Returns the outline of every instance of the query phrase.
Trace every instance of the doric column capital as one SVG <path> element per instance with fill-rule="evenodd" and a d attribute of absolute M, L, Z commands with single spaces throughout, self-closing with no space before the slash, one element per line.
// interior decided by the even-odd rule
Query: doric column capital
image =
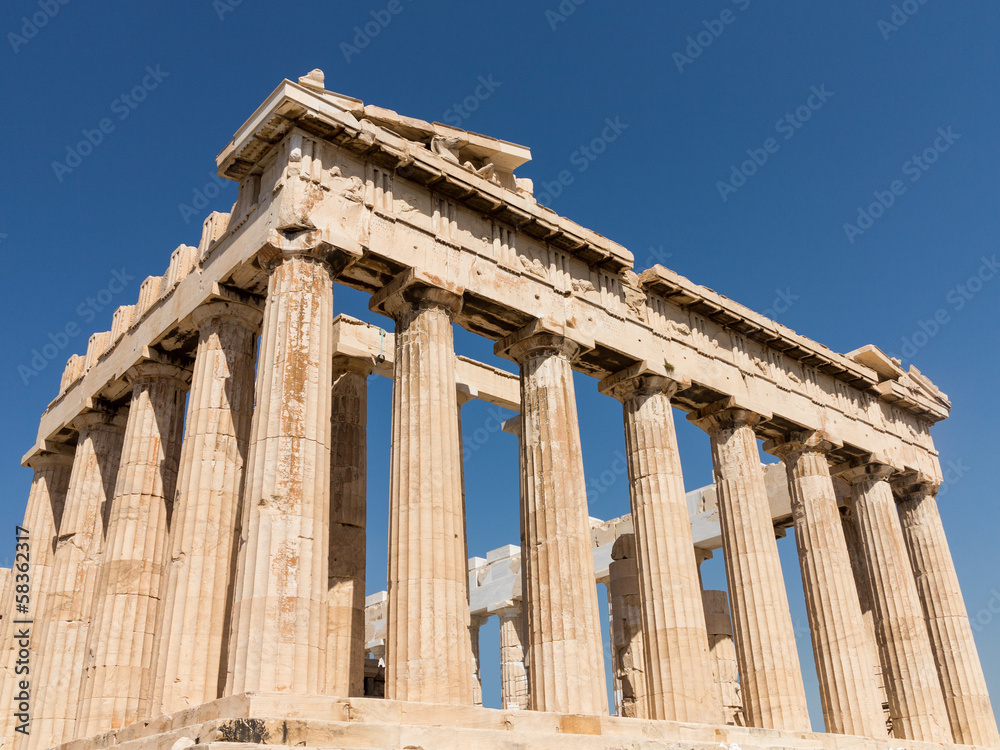
<path fill-rule="evenodd" d="M 897 471 L 879 456 L 872 455 L 832 467 L 831 474 L 840 478 L 852 486 L 861 482 L 875 482 L 890 479 Z"/>
<path fill-rule="evenodd" d="M 617 537 L 612 546 L 611 557 L 613 561 L 626 560 L 633 560 L 637 557 L 635 533 L 627 533 Z"/>
<path fill-rule="evenodd" d="M 37 472 L 52 468 L 73 466 L 74 452 L 69 446 L 63 445 L 51 445 L 47 450 L 39 452 L 27 459 L 26 465 Z"/>
<path fill-rule="evenodd" d="M 327 264 L 335 278 L 363 255 L 360 247 L 345 247 L 345 242 L 336 242 L 325 233 L 319 230 L 292 232 L 273 229 L 269 233 L 265 244 L 258 254 L 258 261 L 263 269 L 270 273 L 285 260 L 292 257 L 300 257 L 315 260 Z"/>
<path fill-rule="evenodd" d="M 109 404 L 101 402 L 95 402 L 90 409 L 83 412 L 71 421 L 71 426 L 79 432 L 107 427 L 123 431 L 127 423 L 128 407 L 116 408 Z"/>
<path fill-rule="evenodd" d="M 732 429 L 745 426 L 752 428 L 762 421 L 770 419 L 771 415 L 757 412 L 741 405 L 735 397 L 726 397 L 688 415 L 688 420 L 711 435 L 721 430 Z"/>
<path fill-rule="evenodd" d="M 495 345 L 494 352 L 499 356 L 510 359 L 520 365 L 525 363 L 530 357 L 545 354 L 559 356 L 571 362 L 594 346 L 593 341 L 571 326 L 554 324 L 550 321 L 538 319 L 519 330 L 498 341 Z"/>
<path fill-rule="evenodd" d="M 144 360 L 137 363 L 127 370 L 125 374 L 126 380 L 134 387 L 140 384 L 156 381 L 174 381 L 175 385 L 182 389 L 186 389 L 190 382 L 192 372 L 189 367 L 183 367 L 177 364 L 151 360 Z"/>
<path fill-rule="evenodd" d="M 372 311 L 397 319 L 403 314 L 416 310 L 432 308 L 443 309 L 452 319 L 462 308 L 464 288 L 458 285 L 417 269 L 411 269 L 400 274 L 370 298 L 369 307 Z"/>
<path fill-rule="evenodd" d="M 605 378 L 598 383 L 599 392 L 623 402 L 635 396 L 663 394 L 670 398 L 683 384 L 671 377 L 673 368 L 665 364 L 643 361 Z"/>
<path fill-rule="evenodd" d="M 355 373 L 366 377 L 374 371 L 375 363 L 369 358 L 355 357 L 343 354 L 335 354 L 332 359 L 334 380 L 340 375 L 346 373 Z"/>
<path fill-rule="evenodd" d="M 206 327 L 219 320 L 231 320 L 237 322 L 254 331 L 258 331 L 262 322 L 263 312 L 259 305 L 248 304 L 234 300 L 228 300 L 214 299 L 203 304 L 193 311 L 192 319 L 202 335 L 206 333 Z"/>
<path fill-rule="evenodd" d="M 777 457 L 787 463 L 805 453 L 819 453 L 827 455 L 832 451 L 842 447 L 843 443 L 825 431 L 819 430 L 804 430 L 790 433 L 779 439 L 766 440 L 763 446 L 764 451 Z"/>
<path fill-rule="evenodd" d="M 910 500 L 921 500 L 936 497 L 940 486 L 938 482 L 927 475 L 917 472 L 898 473 L 890 479 L 890 484 L 897 502 L 904 502 Z"/>
<path fill-rule="evenodd" d="M 522 617 L 523 613 L 521 599 L 517 598 L 508 600 L 496 605 L 492 605 L 489 609 L 489 614 L 496 616 L 502 621 L 511 618 Z"/>

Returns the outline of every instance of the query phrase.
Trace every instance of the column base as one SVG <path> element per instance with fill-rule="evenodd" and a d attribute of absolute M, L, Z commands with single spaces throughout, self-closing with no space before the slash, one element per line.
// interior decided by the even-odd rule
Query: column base
<path fill-rule="evenodd" d="M 208 750 L 244 750 L 252 745 L 279 748 L 305 747 L 320 750 L 383 750 L 405 748 L 428 750 L 521 750 L 526 747 L 544 750 L 714 750 L 721 747 L 745 750 L 796 749 L 807 750 L 886 750 L 886 742 L 858 737 L 614 717 L 503 710 L 383 700 L 374 698 L 340 698 L 278 694 L 248 693 L 214 701 L 207 704 L 59 746 L 60 750 L 131 750 L 204 748 Z M 911 750 L 935 750 L 959 746 L 890 739 L 890 747 Z"/>

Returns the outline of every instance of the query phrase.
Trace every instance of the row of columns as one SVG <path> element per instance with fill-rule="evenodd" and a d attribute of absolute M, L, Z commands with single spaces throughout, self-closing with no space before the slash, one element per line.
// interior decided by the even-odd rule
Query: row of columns
<path fill-rule="evenodd" d="M 212 302 L 196 314 L 199 341 L 193 374 L 170 362 L 143 362 L 128 373 L 133 390 L 127 416 L 98 408 L 79 419 L 79 440 L 58 532 L 39 651 L 43 675 L 35 725 L 38 748 L 245 691 L 356 695 L 363 677 L 365 367 L 333 358 L 333 279 L 342 261 L 332 247 L 306 234 L 290 241 L 276 236 L 261 258 L 270 275 L 254 390 L 254 342 L 261 315 L 252 303 Z M 395 320 L 386 667 L 387 699 L 473 704 L 476 670 L 470 633 L 465 522 L 452 326 L 463 292 L 410 271 L 372 297 L 371 307 Z M 584 348 L 567 336 L 532 326 L 497 343 L 497 352 L 518 362 L 521 375 L 520 444 L 524 639 L 528 705 L 535 710 L 593 714 L 608 713 L 581 446 L 573 385 L 573 361 Z M 842 471 L 851 488 L 896 737 L 988 745 L 997 737 L 979 662 L 930 487 L 913 491 L 897 511 L 886 470 L 872 463 Z M 659 719 L 721 724 L 723 716 L 686 506 L 670 398 L 678 386 L 664 370 L 640 364 L 601 382 L 601 390 L 623 402 L 649 716 Z M 802 681 L 754 430 L 762 415 L 722 402 L 691 417 L 710 434 L 746 723 L 797 732 L 810 729 Z M 827 460 L 833 440 L 810 432 L 771 447 L 785 460 L 827 730 L 883 738 L 873 666 L 865 664 L 866 630 Z M 188 400 L 186 432 L 181 442 L 185 392 Z M 514 643 L 503 667 L 517 663 Z M 36 485 L 49 482 L 36 467 Z"/>

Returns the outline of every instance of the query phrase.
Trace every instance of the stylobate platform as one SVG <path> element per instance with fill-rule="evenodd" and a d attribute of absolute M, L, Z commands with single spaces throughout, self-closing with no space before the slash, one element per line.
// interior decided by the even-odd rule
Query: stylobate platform
<path fill-rule="evenodd" d="M 289 747 L 334 750 L 700 750 L 723 748 L 730 750 L 820 749 L 825 750 L 882 750 L 902 748 L 909 750 L 929 750 L 943 746 L 932 743 L 894 740 L 889 744 L 859 737 L 818 733 L 798 733 L 730 726 L 726 727 L 601 716 L 574 715 L 415 703 L 366 698 L 342 698 L 250 693 L 223 699 L 60 746 L 61 750 L 182 750 L 193 747 L 217 750 L 257 747 Z"/>

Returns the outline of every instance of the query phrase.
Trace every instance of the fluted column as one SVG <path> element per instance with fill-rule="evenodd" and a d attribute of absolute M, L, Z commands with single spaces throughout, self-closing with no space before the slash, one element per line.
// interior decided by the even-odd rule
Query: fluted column
<path fill-rule="evenodd" d="M 37 627 L 39 654 L 32 747 L 45 748 L 77 738 L 76 718 L 80 697 L 86 646 L 104 542 L 104 518 L 109 511 L 119 470 L 126 417 L 109 406 L 80 415 L 71 423 L 78 431 L 78 441 L 54 554 L 45 611 Z"/>
<path fill-rule="evenodd" d="M 882 709 L 881 718 L 891 737 L 891 719 L 886 687 L 877 642 L 873 597 L 865 558 L 865 554 L 858 529 L 852 503 L 848 503 L 840 508 L 842 525 L 865 627 L 865 648 L 868 653 L 868 660 L 873 666 L 872 677 Z"/>
<path fill-rule="evenodd" d="M 473 703 L 473 673 L 462 474 L 461 442 L 458 430 L 454 348 L 452 318 L 462 305 L 461 289 L 444 289 L 422 282 L 412 273 L 395 279 L 372 298 L 371 307 L 395 320 L 395 360 L 393 381 L 386 659 L 386 699 L 468 705 Z"/>
<path fill-rule="evenodd" d="M 525 455 L 523 448 L 522 416 L 518 414 L 502 422 L 502 431 L 515 437 L 518 442 L 518 498 L 519 518 L 523 520 L 519 525 L 519 551 L 520 600 L 515 602 L 515 607 L 509 612 L 512 618 L 516 612 L 516 622 L 517 632 L 508 634 L 510 645 L 517 650 L 510 652 L 513 659 L 518 652 L 521 670 L 512 666 L 510 674 L 512 680 L 508 694 L 511 703 L 516 702 L 519 709 L 524 710 L 531 709 L 529 653 L 527 649 L 527 618 L 529 590 L 524 552 L 527 548 L 525 534 L 527 513 L 525 504 L 527 495 L 526 484 Z M 523 695 L 517 686 L 523 677 Z M 504 623 L 501 617 L 501 628 Z"/>
<path fill-rule="evenodd" d="M 289 241 L 273 233 L 260 258 L 269 275 L 257 373 L 251 438 L 241 513 L 242 525 L 238 557 L 226 695 L 260 691 L 321 695 L 326 679 L 327 620 L 333 365 L 333 248 L 312 233 Z"/>
<path fill-rule="evenodd" d="M 783 460 L 787 472 L 796 539 L 821 701 L 827 732 L 885 739 L 887 735 L 879 699 L 872 680 L 873 667 L 869 660 L 865 627 L 828 462 L 828 453 L 838 445 L 823 432 L 794 433 L 785 441 L 767 443 L 765 448 Z"/>
<path fill-rule="evenodd" d="M 217 699 L 225 685 L 235 542 L 241 491 L 252 417 L 256 336 L 262 314 L 253 307 L 233 302 L 212 301 L 195 310 L 194 318 L 199 334 L 170 533 L 170 544 L 153 657 L 152 684 L 143 687 L 151 698 L 152 715 L 171 713 Z"/>
<path fill-rule="evenodd" d="M 40 634 L 50 582 L 54 540 L 63 510 L 73 458 L 72 448 L 61 448 L 35 455 L 27 462 L 34 473 L 23 520 L 20 538 L 13 549 L 10 593 L 5 602 L 0 630 L 3 663 L 2 682 L 0 686 L 0 737 L 19 737 L 23 743 L 37 727 L 38 707 Z M 33 700 L 27 701 L 31 710 L 23 712 L 21 702 L 13 698 L 21 692 L 19 684 L 23 679 L 29 682 Z M 23 640 L 27 640 L 27 659 L 22 659 L 23 652 L 21 646 Z M 26 730 L 15 732 L 16 726 L 26 726 Z"/>
<path fill-rule="evenodd" d="M 479 706 L 483 706 L 482 676 L 481 672 L 480 649 L 480 635 L 481 627 L 487 622 L 488 618 L 481 616 L 471 616 L 470 634 L 473 664 L 473 705 Z"/>
<path fill-rule="evenodd" d="M 702 594 L 705 612 L 709 644 L 713 667 L 713 675 L 723 711 L 723 721 L 729 725 L 745 726 L 745 721 L 740 690 L 738 664 L 732 624 L 726 591 L 703 590 Z"/>
<path fill-rule="evenodd" d="M 894 471 L 889 467 L 878 463 L 866 463 L 856 466 L 839 468 L 839 473 L 851 486 L 854 509 L 873 595 L 877 640 L 887 686 L 893 738 L 950 743 L 952 738 L 933 654 L 890 485 L 887 481 Z"/>
<path fill-rule="evenodd" d="M 693 421 L 710 434 L 728 586 L 732 608 L 745 718 L 749 726 L 792 731 L 809 731 L 810 724 L 791 617 L 777 549 L 766 488 L 753 426 L 763 417 L 747 410 L 722 402 L 690 416 Z"/>
<path fill-rule="evenodd" d="M 68 447 L 39 454 L 29 459 L 27 465 L 33 470 L 34 474 L 22 526 L 28 533 L 28 587 L 30 591 L 28 618 L 34 620 L 36 625 L 43 614 L 48 592 L 55 544 L 64 508 L 75 452 L 72 448 Z M 17 584 L 24 581 L 17 563 L 22 561 L 15 549 L 14 572 L 15 593 Z M 32 651 L 36 650 L 38 642 L 33 639 Z"/>
<path fill-rule="evenodd" d="M 938 669 L 949 719 L 956 743 L 986 747 L 1000 747 L 997 726 L 963 597 L 936 501 L 937 485 L 924 482 L 904 487 L 898 507 L 902 530 L 928 629 L 931 646 Z"/>
<path fill-rule="evenodd" d="M 622 400 L 624 416 L 641 617 L 644 633 L 645 667 L 648 686 L 643 686 L 650 718 L 703 723 L 718 723 L 720 714 L 712 671 L 698 569 L 695 557 L 670 397 L 678 389 L 675 382 L 641 364 L 605 379 L 600 386 L 601 391 Z"/>
<path fill-rule="evenodd" d="M 337 356 L 334 362 L 331 447 L 331 495 L 328 585 L 326 695 L 350 697 L 364 696 L 366 531 L 367 493 L 366 477 L 367 465 L 367 378 L 373 369 L 370 361 Z"/>
<path fill-rule="evenodd" d="M 141 687 L 149 682 L 163 568 L 168 542 L 168 520 L 176 485 L 188 372 L 175 365 L 146 361 L 131 368 L 126 375 L 133 389 L 116 486 L 108 520 L 105 545 L 93 605 L 92 624 L 88 635 L 77 727 L 77 736 L 86 737 L 105 730 L 126 726 L 150 715 L 149 695 L 141 696 Z"/>
<path fill-rule="evenodd" d="M 500 656 L 501 708 L 508 710 L 524 710 L 528 708 L 528 682 L 524 662 L 523 627 L 522 612 L 519 600 L 515 601 L 513 606 L 498 611 L 500 630 Z"/>
<path fill-rule="evenodd" d="M 618 715 L 633 718 L 650 718 L 649 699 L 647 684 L 647 669 L 645 641 L 640 600 L 640 575 L 636 557 L 635 534 L 624 534 L 614 542 L 609 570 L 608 586 L 611 624 L 610 637 L 612 651 L 615 655 L 615 669 L 621 692 Z"/>
<path fill-rule="evenodd" d="M 607 714 L 607 701 L 603 653 L 582 454 L 571 363 L 582 347 L 569 338 L 531 326 L 497 343 L 495 350 L 521 365 L 521 444 L 524 478 L 522 565 L 526 576 L 527 636 L 531 707 L 536 710 L 568 713 Z"/>

